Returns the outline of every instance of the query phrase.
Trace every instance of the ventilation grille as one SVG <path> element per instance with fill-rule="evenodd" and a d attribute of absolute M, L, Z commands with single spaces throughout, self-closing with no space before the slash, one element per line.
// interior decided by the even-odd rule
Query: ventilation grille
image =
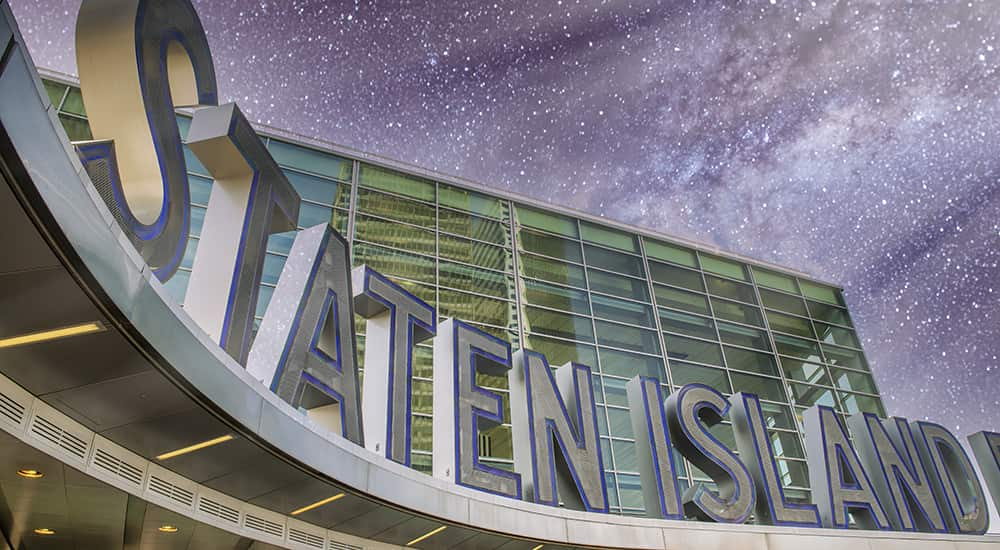
<path fill-rule="evenodd" d="M 289 528 L 289 532 L 288 539 L 293 542 L 321 550 L 324 550 L 324 537 L 302 531 L 294 528 Z"/>
<path fill-rule="evenodd" d="M 5 394 L 0 393 L 0 418 L 6 419 L 15 425 L 20 425 L 24 419 L 26 407 Z"/>
<path fill-rule="evenodd" d="M 63 450 L 82 461 L 84 461 L 87 453 L 87 442 L 80 438 L 66 431 L 53 422 L 41 416 L 36 415 L 32 423 L 30 432 L 39 439 Z"/>
<path fill-rule="evenodd" d="M 364 550 L 363 547 L 355 545 L 334 541 L 331 540 L 329 546 L 330 550 Z"/>
<path fill-rule="evenodd" d="M 239 525 L 239 511 L 231 507 L 227 506 L 209 498 L 202 496 L 199 500 L 199 511 L 205 514 L 219 519 L 232 524 Z"/>
<path fill-rule="evenodd" d="M 131 465 L 112 455 L 103 449 L 97 449 L 93 459 L 93 465 L 136 486 L 141 486 L 143 474 L 141 469 Z"/>
<path fill-rule="evenodd" d="M 155 475 L 150 475 L 148 488 L 150 492 L 177 503 L 189 508 L 192 507 L 194 500 L 194 494 L 193 492 L 173 484 Z"/>
<path fill-rule="evenodd" d="M 284 526 L 280 523 L 261 518 L 257 516 L 247 513 L 244 522 L 244 527 L 276 537 L 283 538 L 284 534 Z"/>

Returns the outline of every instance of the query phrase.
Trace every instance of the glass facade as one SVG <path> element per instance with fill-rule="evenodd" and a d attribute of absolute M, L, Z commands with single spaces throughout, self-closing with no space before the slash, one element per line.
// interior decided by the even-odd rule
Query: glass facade
<path fill-rule="evenodd" d="M 790 498 L 807 499 L 808 485 L 800 423 L 802 410 L 819 402 L 846 414 L 864 411 L 884 416 L 883 406 L 839 289 L 794 275 L 715 254 L 532 205 L 265 136 L 267 146 L 303 199 L 298 228 L 330 222 L 351 241 L 354 265 L 369 264 L 438 309 L 441 320 L 456 316 L 512 343 L 544 353 L 553 367 L 572 361 L 591 366 L 611 505 L 616 513 L 641 514 L 643 507 L 635 448 L 624 385 L 636 374 L 658 377 L 665 393 L 697 381 L 728 394 L 742 390 L 760 395 L 783 480 Z M 413 466 L 428 472 L 431 463 L 432 349 L 428 343 L 417 349 L 413 386 L 414 427 Z M 180 271 L 166 286 L 182 302 L 213 180 L 193 155 L 187 152 L 192 204 L 191 239 Z M 91 139 L 79 90 L 47 80 L 46 87 L 71 140 Z M 258 321 L 266 309 L 295 235 L 287 232 L 270 238 L 257 311 Z M 480 448 L 485 461 L 500 467 L 512 467 L 511 427 L 506 424 L 481 435 Z M 678 457 L 678 471 L 684 485 L 708 477 Z M 479 384 L 506 393 L 506 379 L 481 375 Z M 712 430 L 722 441 L 734 445 L 731 431 L 723 425 Z M 365 323 L 357 318 L 358 343 L 363 349 Z M 180 115 L 181 134 L 185 136 L 189 120 Z"/>

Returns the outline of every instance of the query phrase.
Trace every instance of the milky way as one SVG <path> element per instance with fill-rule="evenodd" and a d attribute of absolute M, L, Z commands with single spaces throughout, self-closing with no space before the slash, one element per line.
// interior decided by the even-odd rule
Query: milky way
<path fill-rule="evenodd" d="M 834 2 L 526 1 L 493 3 L 474 0 L 360 3 L 312 1 L 195 1 L 213 46 L 222 98 L 237 101 L 252 119 L 611 218 L 715 244 L 723 248 L 800 269 L 843 286 L 890 414 L 940 420 L 963 435 L 979 429 L 1000 430 L 1000 274 L 1000 155 L 1000 40 L 1000 13 L 991 2 L 875 1 Z M 39 65 L 74 73 L 73 26 L 79 0 L 9 0 Z"/>

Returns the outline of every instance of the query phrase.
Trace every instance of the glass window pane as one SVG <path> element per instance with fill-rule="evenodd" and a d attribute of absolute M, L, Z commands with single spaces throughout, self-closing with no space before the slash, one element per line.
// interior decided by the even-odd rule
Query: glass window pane
<path fill-rule="evenodd" d="M 761 408 L 765 418 L 765 422 L 768 428 L 774 428 L 795 429 L 796 425 L 791 410 L 786 406 L 773 403 L 761 402 Z"/>
<path fill-rule="evenodd" d="M 745 281 L 749 281 L 746 266 L 740 262 L 720 257 L 702 253 L 700 259 L 703 270 L 728 277 Z"/>
<path fill-rule="evenodd" d="M 629 441 L 613 440 L 612 444 L 614 448 L 614 458 L 615 468 L 620 471 L 638 472 L 638 460 L 635 443 Z M 636 487 L 639 492 L 639 497 L 638 506 L 642 506 L 641 487 L 637 482 Z M 605 456 L 605 464 L 608 460 Z"/>
<path fill-rule="evenodd" d="M 832 375 L 837 387 L 846 390 L 876 394 L 878 393 L 873 380 L 871 376 L 867 374 L 835 368 L 830 368 Z"/>
<path fill-rule="evenodd" d="M 408 196 L 421 200 L 431 202 L 435 201 L 435 186 L 434 182 L 410 175 L 376 166 L 361 163 L 359 177 L 359 185 L 384 190 L 395 194 Z"/>
<path fill-rule="evenodd" d="M 881 417 L 886 416 L 880 400 L 878 398 L 856 394 L 852 394 L 841 392 L 840 394 L 843 411 L 848 414 L 855 414 L 865 412 L 871 413 Z"/>
<path fill-rule="evenodd" d="M 268 286 L 260 286 L 257 303 L 255 311 L 255 317 L 263 317 L 266 311 L 274 291 L 274 287 Z"/>
<path fill-rule="evenodd" d="M 797 434 L 787 432 L 771 431 L 768 433 L 772 448 L 776 457 L 799 458 L 804 458 L 803 450 Z"/>
<path fill-rule="evenodd" d="M 268 237 L 267 251 L 286 255 L 289 253 L 294 240 L 298 232 L 296 231 L 290 231 L 271 235 Z"/>
<path fill-rule="evenodd" d="M 87 115 L 84 104 L 81 91 L 79 88 L 71 87 L 61 108 L 61 111 L 85 117 Z"/>
<path fill-rule="evenodd" d="M 439 276 L 438 282 L 440 286 L 456 289 L 467 290 L 482 294 L 513 300 L 514 296 L 513 281 L 512 277 L 495 272 L 455 263 L 443 260 L 439 260 L 438 264 Z"/>
<path fill-rule="evenodd" d="M 708 318 L 697 316 L 669 310 L 660 310 L 660 320 L 662 330 L 677 333 L 684 335 L 708 339 L 713 341 L 718 339 L 713 321 Z"/>
<path fill-rule="evenodd" d="M 787 460 L 778 460 L 776 464 L 777 465 L 781 481 L 784 487 L 809 487 L 808 471 L 805 463 L 797 461 Z M 786 496 L 791 500 L 791 493 L 786 492 Z M 807 498 L 802 502 L 808 502 Z"/>
<path fill-rule="evenodd" d="M 542 279 L 553 282 L 582 288 L 586 288 L 586 281 L 584 271 L 582 267 L 536 256 L 531 256 L 527 254 L 521 254 L 519 258 L 521 272 L 526 277 Z"/>
<path fill-rule="evenodd" d="M 439 203 L 444 206 L 493 218 L 506 219 L 506 201 L 461 188 L 445 184 L 439 184 Z"/>
<path fill-rule="evenodd" d="M 522 229 L 519 234 L 519 246 L 526 251 L 566 260 L 582 264 L 582 254 L 579 242 L 550 235 Z"/>
<path fill-rule="evenodd" d="M 190 203 L 207 207 L 210 196 L 213 180 L 194 175 L 189 175 L 188 178 L 190 190 Z"/>
<path fill-rule="evenodd" d="M 86 120 L 61 114 L 58 117 L 70 141 L 85 141 L 92 140 L 93 136 L 90 129 L 89 124 Z"/>
<path fill-rule="evenodd" d="M 813 319 L 835 324 L 847 326 L 853 326 L 847 310 L 839 307 L 810 300 L 807 303 L 809 312 Z"/>
<path fill-rule="evenodd" d="M 626 385 L 628 380 L 621 378 L 617 378 L 608 376 L 604 377 L 600 377 L 595 375 L 593 379 L 602 379 L 604 392 L 607 403 L 624 407 L 628 407 L 628 402 L 626 390 Z"/>
<path fill-rule="evenodd" d="M 594 333 L 592 323 L 589 318 L 528 306 L 525 310 L 525 330 L 535 334 L 543 334 L 562 338 L 594 342 Z"/>
<path fill-rule="evenodd" d="M 173 277 L 164 284 L 164 287 L 176 302 L 182 304 L 184 299 L 190 276 L 190 272 L 185 270 L 180 270 L 175 273 Z"/>
<path fill-rule="evenodd" d="M 695 252 L 689 249 L 675 245 L 644 238 L 644 244 L 646 255 L 650 258 L 678 264 L 694 268 L 698 268 L 697 258 Z"/>
<path fill-rule="evenodd" d="M 193 266 L 193 262 L 195 258 L 199 241 L 196 237 L 189 238 L 181 261 L 180 268 L 190 270 Z"/>
<path fill-rule="evenodd" d="M 206 213 L 206 208 L 192 206 L 190 216 L 190 227 L 189 234 L 193 236 L 200 236 L 203 226 Z"/>
<path fill-rule="evenodd" d="M 629 378 L 639 375 L 649 377 L 654 377 L 665 382 L 664 368 L 662 358 L 603 348 L 599 352 L 602 373 Z"/>
<path fill-rule="evenodd" d="M 286 169 L 282 171 L 303 200 L 311 201 L 328 205 L 336 205 L 343 208 L 348 208 L 350 199 L 350 185 L 341 184 L 314 176 Z"/>
<path fill-rule="evenodd" d="M 261 278 L 261 282 L 267 284 L 272 284 L 276 285 L 279 279 L 282 270 L 285 264 L 286 258 L 284 257 L 266 253 L 264 261 L 263 270 Z"/>
<path fill-rule="evenodd" d="M 766 313 L 769 325 L 772 330 L 812 339 L 816 337 L 809 320 L 804 318 L 787 315 L 768 310 Z"/>
<path fill-rule="evenodd" d="M 805 304 L 801 297 L 785 294 L 764 289 L 760 289 L 760 293 L 762 301 L 765 307 L 803 316 L 807 315 Z"/>
<path fill-rule="evenodd" d="M 794 277 L 755 266 L 753 269 L 755 279 L 758 285 L 788 292 L 798 294 L 798 288 Z"/>
<path fill-rule="evenodd" d="M 363 243 L 355 243 L 353 249 L 354 265 L 366 264 L 373 269 L 385 275 L 394 275 L 434 284 L 436 279 L 434 258 L 429 258 L 425 255 L 414 254 Z"/>
<path fill-rule="evenodd" d="M 827 388 L 812 386 L 790 382 L 789 385 L 792 396 L 792 403 L 798 406 L 807 407 L 811 407 L 817 404 L 833 407 L 836 406 L 835 399 L 833 391 Z"/>
<path fill-rule="evenodd" d="M 349 219 L 349 212 L 346 210 L 335 208 L 332 215 L 331 224 L 342 236 L 346 236 Z"/>
<path fill-rule="evenodd" d="M 763 320 L 760 311 L 758 307 L 712 297 L 711 302 L 716 317 L 737 322 L 763 327 Z"/>
<path fill-rule="evenodd" d="M 780 334 L 773 334 L 778 353 L 799 359 L 815 362 L 821 362 L 821 356 L 818 343 L 814 341 L 797 338 Z"/>
<path fill-rule="evenodd" d="M 303 228 L 307 228 L 323 224 L 330 224 L 332 217 L 332 209 L 328 207 L 320 206 L 309 203 L 301 202 L 299 208 L 298 227 Z"/>
<path fill-rule="evenodd" d="M 724 370 L 694 365 L 678 361 L 671 361 L 670 366 L 671 373 L 674 386 L 678 388 L 682 387 L 688 384 L 697 383 L 704 384 L 711 387 L 724 394 L 731 394 L 732 390 L 726 373 Z"/>
<path fill-rule="evenodd" d="M 638 254 L 639 252 L 637 236 L 618 230 L 601 226 L 587 222 L 581 222 L 582 239 L 586 241 Z"/>
<path fill-rule="evenodd" d="M 586 292 L 529 280 L 524 282 L 526 304 L 535 305 L 562 310 L 583 315 L 590 315 L 590 308 Z"/>
<path fill-rule="evenodd" d="M 654 285 L 654 292 L 656 297 L 656 301 L 659 306 L 668 307 L 702 314 L 709 315 L 710 311 L 708 303 L 708 298 L 704 295 L 659 285 Z"/>
<path fill-rule="evenodd" d="M 827 386 L 831 385 L 830 380 L 825 368 L 821 365 L 800 360 L 784 357 L 779 359 L 786 377 L 792 380 L 814 384 Z"/>
<path fill-rule="evenodd" d="M 433 414 L 433 409 L 432 404 L 433 386 L 432 382 L 423 380 L 413 380 L 411 388 L 412 394 L 411 400 L 413 412 L 428 414 Z"/>
<path fill-rule="evenodd" d="M 702 292 L 706 291 L 705 290 L 700 272 L 651 261 L 649 263 L 650 274 L 650 278 L 655 282 Z"/>
<path fill-rule="evenodd" d="M 664 338 L 668 356 L 672 360 L 676 359 L 692 361 L 714 365 L 723 366 L 721 347 L 716 343 L 693 339 L 669 334 L 665 334 Z"/>
<path fill-rule="evenodd" d="M 67 88 L 67 86 L 48 80 L 43 79 L 42 82 L 48 96 L 52 105 L 58 109 L 65 93 Z"/>
<path fill-rule="evenodd" d="M 597 353 L 594 346 L 571 342 L 563 341 L 536 335 L 527 335 L 526 340 L 528 349 L 543 353 L 551 366 L 561 366 L 571 361 L 593 367 L 597 365 Z"/>
<path fill-rule="evenodd" d="M 839 290 L 835 288 L 804 280 L 800 280 L 800 286 L 804 295 L 808 298 L 837 305 L 844 305 L 843 299 Z"/>
<path fill-rule="evenodd" d="M 442 208 L 438 211 L 438 226 L 440 231 L 500 245 L 510 246 L 510 240 L 509 227 L 495 220 Z"/>
<path fill-rule="evenodd" d="M 593 269 L 587 269 L 587 273 L 589 278 L 589 286 L 592 291 L 605 293 L 646 302 L 649 302 L 648 285 L 646 281 L 606 272 Z"/>
<path fill-rule="evenodd" d="M 645 277 L 645 271 L 642 265 L 642 259 L 639 257 L 621 253 L 589 245 L 584 245 L 584 248 L 587 260 L 587 265 L 599 268 L 613 273 L 617 273 L 639 277 Z"/>
<path fill-rule="evenodd" d="M 598 344 L 647 353 L 660 354 L 659 339 L 655 331 L 636 328 L 598 320 L 594 322 L 597 335 Z"/>
<path fill-rule="evenodd" d="M 440 289 L 438 293 L 438 314 L 443 317 L 452 317 L 467 321 L 504 327 L 513 325 L 515 306 L 510 302 L 450 290 Z"/>
<path fill-rule="evenodd" d="M 591 298 L 594 316 L 615 321 L 654 328 L 655 322 L 653 315 L 653 308 L 648 305 L 630 301 L 625 301 L 592 293 Z"/>
<path fill-rule="evenodd" d="M 433 231 L 427 231 L 378 218 L 366 216 L 360 213 L 356 215 L 355 238 L 376 244 L 380 244 L 433 256 L 436 250 L 435 235 Z"/>
<path fill-rule="evenodd" d="M 861 352 L 853 350 L 829 345 L 825 344 L 821 344 L 822 349 L 828 363 L 832 365 L 860 370 L 868 371 L 869 369 L 867 362 Z"/>
<path fill-rule="evenodd" d="M 268 149 L 278 164 L 306 171 L 349 182 L 352 177 L 352 161 L 326 153 L 304 147 L 283 142 L 272 138 L 269 143 Z"/>
<path fill-rule="evenodd" d="M 709 275 L 705 275 L 709 293 L 719 296 L 752 304 L 756 304 L 756 300 L 753 288 L 750 285 Z"/>
<path fill-rule="evenodd" d="M 607 407 L 610 435 L 617 437 L 628 438 L 634 438 L 634 433 L 631 424 L 631 420 L 629 411 L 612 407 Z"/>
<path fill-rule="evenodd" d="M 406 290 L 432 307 L 437 307 L 437 292 L 435 288 L 431 286 L 405 280 L 393 279 L 394 281 Z"/>
<path fill-rule="evenodd" d="M 756 394 L 762 399 L 781 402 L 787 402 L 787 397 L 783 387 L 779 380 L 734 372 L 730 372 L 731 376 L 734 392 L 739 392 L 741 391 Z"/>
<path fill-rule="evenodd" d="M 717 323 L 720 336 L 723 342 L 736 345 L 755 348 L 767 351 L 771 351 L 771 346 L 765 331 L 727 323 L 721 322 Z"/>
<path fill-rule="evenodd" d="M 622 474 L 618 476 L 618 485 L 621 498 L 621 506 L 624 508 L 643 508 L 644 504 L 642 491 L 641 480 L 639 476 Z"/>
<path fill-rule="evenodd" d="M 853 330 L 843 328 L 825 324 L 819 322 L 815 322 L 815 327 L 819 336 L 819 340 L 828 343 L 857 348 L 861 347 L 860 343 L 857 338 Z"/>
<path fill-rule="evenodd" d="M 207 169 L 187 146 L 184 146 L 183 149 L 186 168 L 189 173 L 194 173 L 209 177 L 211 177 Z"/>
<path fill-rule="evenodd" d="M 480 266 L 491 269 L 509 272 L 513 270 L 511 253 L 508 249 L 462 238 L 439 234 L 438 251 L 440 257 Z"/>
<path fill-rule="evenodd" d="M 571 218 L 548 212 L 546 212 L 522 205 L 516 205 L 516 209 L 518 221 L 522 226 L 534 228 L 571 237 L 578 238 L 579 234 L 576 220 Z"/>
<path fill-rule="evenodd" d="M 774 357 L 770 354 L 762 353 L 744 349 L 727 346 L 723 346 L 723 349 L 727 365 L 731 369 L 742 370 L 756 373 L 774 376 L 778 376 L 777 368 Z"/>
<path fill-rule="evenodd" d="M 372 214 L 385 218 L 404 222 L 429 228 L 434 228 L 436 216 L 434 207 L 429 205 L 367 189 L 358 189 L 357 206 L 360 212 Z"/>

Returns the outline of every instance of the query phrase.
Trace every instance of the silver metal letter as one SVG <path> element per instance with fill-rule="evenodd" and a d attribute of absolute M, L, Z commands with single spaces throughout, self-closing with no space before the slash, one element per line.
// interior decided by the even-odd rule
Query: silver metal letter
<path fill-rule="evenodd" d="M 185 300 L 185 309 L 200 326 L 240 363 L 245 363 L 249 350 L 268 235 L 296 229 L 300 198 L 235 103 L 221 106 L 198 111 L 193 119 L 188 136 L 189 146 L 215 178 Z"/>
<path fill-rule="evenodd" d="M 596 512 L 608 512 L 607 490 L 600 447 L 590 367 L 569 362 L 558 369 L 554 377 L 543 354 L 522 349 L 514 355 L 514 367 L 508 375 L 510 391 L 515 470 L 528 479 L 525 485 L 525 499 L 558 507 L 560 496 L 566 506 Z"/>
<path fill-rule="evenodd" d="M 679 485 L 674 468 L 674 458 L 663 407 L 664 400 L 658 379 L 637 376 L 631 379 L 626 385 L 631 421 L 636 440 L 636 447 L 645 508 L 649 516 L 670 519 L 684 519 L 681 502 Z"/>
<path fill-rule="evenodd" d="M 989 513 L 985 495 L 978 477 L 968 456 L 958 440 L 951 432 L 942 426 L 924 421 L 911 422 L 918 452 L 926 467 L 937 502 L 942 504 L 945 520 L 951 532 L 967 534 L 983 534 L 989 529 Z"/>
<path fill-rule="evenodd" d="M 872 482 L 875 492 L 884 506 L 893 529 L 903 531 L 948 532 L 941 509 L 933 493 L 924 465 L 917 452 L 912 433 L 906 419 L 894 418 L 884 421 L 869 412 L 851 416 L 848 421 L 860 460 L 867 471 L 871 472 Z"/>
<path fill-rule="evenodd" d="M 993 499 L 995 506 L 1000 510 L 1000 434 L 991 432 L 982 431 L 967 437 Z"/>
<path fill-rule="evenodd" d="M 503 376 L 511 367 L 510 344 L 456 319 L 450 319 L 440 325 L 434 339 L 433 380 L 433 399 L 434 425 L 432 445 L 434 475 L 467 487 L 512 498 L 521 499 L 521 475 L 490 467 L 479 462 L 478 430 L 496 426 L 503 424 L 503 408 L 501 395 L 476 385 L 476 373 L 480 372 L 495 376 Z"/>
<path fill-rule="evenodd" d="M 798 504 L 786 500 L 784 492 L 759 399 L 757 395 L 740 392 L 730 398 L 731 409 L 730 413 L 738 450 L 753 480 L 756 491 L 755 523 L 785 526 L 821 527 L 819 512 L 815 505 Z"/>
<path fill-rule="evenodd" d="M 843 424 L 832 408 L 818 405 L 804 412 L 804 425 L 806 434 L 807 460 L 813 501 L 818 507 L 823 526 L 847 529 L 849 524 L 848 512 L 863 529 L 874 529 L 887 530 L 891 529 L 887 515 L 873 488 L 869 477 L 851 444 Z"/>
<path fill-rule="evenodd" d="M 669 396 L 666 402 L 667 421 L 672 441 L 684 457 L 711 477 L 718 487 L 718 493 L 714 493 L 703 483 L 695 483 L 683 494 L 682 501 L 687 515 L 710 521 L 733 523 L 745 523 L 754 509 L 755 499 L 753 481 L 745 466 L 737 456 L 710 433 L 706 428 L 720 423 L 730 407 L 724 396 L 713 388 L 700 384 L 689 384 Z"/>
<path fill-rule="evenodd" d="M 409 466 L 411 461 L 412 365 L 414 345 L 435 335 L 436 329 L 436 312 L 432 307 L 387 278 L 366 266 L 359 266 L 352 271 L 355 312 L 366 319 L 363 398 L 362 402 L 366 443 L 369 449 L 399 463 Z"/>
<path fill-rule="evenodd" d="M 328 225 L 318 225 L 301 232 L 297 235 L 250 354 L 247 367 L 249 373 L 266 384 L 281 398 L 293 406 L 311 410 L 329 407 L 334 400 L 338 407 L 339 425 L 327 427 L 359 445 L 364 445 L 356 353 L 348 244 L 341 235 Z"/>
<path fill-rule="evenodd" d="M 159 2 L 148 0 L 85 0 L 80 8 L 76 30 L 77 65 L 89 122 L 95 141 L 78 143 L 78 151 L 86 170 L 123 231 L 161 282 L 170 279 L 180 265 L 188 239 L 190 222 L 189 183 L 174 107 L 217 105 L 216 79 L 207 38 L 191 1 Z"/>

